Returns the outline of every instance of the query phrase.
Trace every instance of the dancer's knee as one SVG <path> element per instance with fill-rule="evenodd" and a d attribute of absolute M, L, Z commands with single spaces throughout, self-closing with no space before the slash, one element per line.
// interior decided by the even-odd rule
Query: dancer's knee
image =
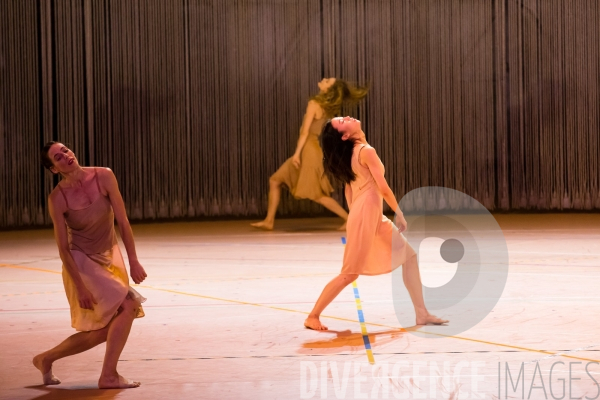
<path fill-rule="evenodd" d="M 317 199 L 313 200 L 317 203 L 322 205 L 327 202 L 327 200 L 331 197 L 326 196 L 322 196 Z"/>
<path fill-rule="evenodd" d="M 280 187 L 281 184 L 282 183 L 275 178 L 274 177 L 270 177 L 269 181 L 270 187 L 274 187 L 276 188 Z"/>
<path fill-rule="evenodd" d="M 124 300 L 121 304 L 119 308 L 119 312 L 130 314 L 133 316 L 135 316 L 139 307 L 141 305 L 139 301 L 135 299 L 129 294 L 128 293 L 126 297 Z"/>
<path fill-rule="evenodd" d="M 340 276 L 343 281 L 346 285 L 351 283 L 357 279 L 359 275 L 357 274 L 340 274 Z"/>
<path fill-rule="evenodd" d="M 419 268 L 417 259 L 417 255 L 415 254 L 407 259 L 402 265 L 402 273 L 404 278 L 405 278 L 412 273 L 419 273 Z"/>
<path fill-rule="evenodd" d="M 417 254 L 412 254 L 411 256 L 407 258 L 407 259 L 403 265 L 408 266 L 417 266 L 418 268 Z"/>
<path fill-rule="evenodd" d="M 107 339 L 108 332 L 109 328 L 109 326 L 105 326 L 104 328 L 98 330 L 87 332 L 88 333 L 88 337 L 87 338 L 89 342 L 99 344 L 105 342 Z"/>

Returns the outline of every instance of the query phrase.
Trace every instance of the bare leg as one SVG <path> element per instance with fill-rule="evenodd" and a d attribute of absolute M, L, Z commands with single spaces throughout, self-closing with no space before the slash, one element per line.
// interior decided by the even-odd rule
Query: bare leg
<path fill-rule="evenodd" d="M 348 218 L 348 214 L 338 203 L 338 202 L 331 197 L 328 196 L 324 196 L 316 200 L 316 202 L 322 205 L 339 216 L 346 222 Z M 346 224 L 345 222 L 338 230 L 345 230 Z"/>
<path fill-rule="evenodd" d="M 121 305 L 121 309 L 108 328 L 106 351 L 101 375 L 99 379 L 98 384 L 100 389 L 115 388 L 134 388 L 140 386 L 140 382 L 132 382 L 119 375 L 117 371 L 117 363 L 129 335 L 132 324 L 136 314 L 139 303 L 127 297 Z"/>
<path fill-rule="evenodd" d="M 418 264 L 416 254 L 402 265 L 403 280 L 412 300 L 416 315 L 416 325 L 437 324 L 441 324 L 449 322 L 430 314 L 426 308 L 423 297 L 422 286 Z"/>
<path fill-rule="evenodd" d="M 358 276 L 357 274 L 340 274 L 334 278 L 326 285 L 318 299 L 313 309 L 304 323 L 305 327 L 316 330 L 328 330 L 326 326 L 322 325 L 319 319 L 321 313 L 335 298 L 346 286 L 356 280 Z"/>
<path fill-rule="evenodd" d="M 77 333 L 69 337 L 55 347 L 43 353 L 39 354 L 33 358 L 33 363 L 35 367 L 39 369 L 42 374 L 45 385 L 55 384 L 59 384 L 61 381 L 52 374 L 52 365 L 56 360 L 86 351 L 106 341 L 108 331 L 108 327 L 95 331 Z"/>
<path fill-rule="evenodd" d="M 268 198 L 268 209 L 266 218 L 262 221 L 256 223 L 252 223 L 251 226 L 267 230 L 272 230 L 274 226 L 275 217 L 279 202 L 280 202 L 281 191 L 281 187 L 282 183 L 270 177 L 270 186 Z"/>

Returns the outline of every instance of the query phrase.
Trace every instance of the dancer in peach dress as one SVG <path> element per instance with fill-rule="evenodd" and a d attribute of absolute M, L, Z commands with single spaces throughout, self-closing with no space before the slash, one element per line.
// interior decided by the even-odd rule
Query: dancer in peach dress
<path fill-rule="evenodd" d="M 345 194 L 350 211 L 347 223 L 347 240 L 341 273 L 327 284 L 304 324 L 308 328 L 318 330 L 327 330 L 319 318 L 323 310 L 340 293 L 342 289 L 362 275 L 376 275 L 388 273 L 402 264 L 404 282 L 408 290 L 415 308 L 417 325 L 440 324 L 448 322 L 430 314 L 425 306 L 416 254 L 401 233 L 407 228 L 407 223 L 398 207 L 397 201 L 384 176 L 384 167 L 374 148 L 368 145 L 359 120 L 348 117 L 337 117 L 326 123 L 320 136 L 324 157 L 324 169 L 331 177 L 345 183 Z M 400 226 L 396 227 L 383 213 L 383 199 L 397 213 Z M 392 250 L 392 243 L 397 247 Z M 397 236 L 393 241 L 393 234 Z"/>
<path fill-rule="evenodd" d="M 129 335 L 133 320 L 144 315 L 141 304 L 145 299 L 134 289 L 130 287 L 125 264 L 117 243 L 113 221 L 117 219 L 122 238 L 128 254 L 131 276 L 135 283 L 141 283 L 146 277 L 145 271 L 137 259 L 132 231 L 126 213 L 124 204 L 114 175 L 109 168 L 81 167 L 72 151 L 60 142 L 48 142 L 42 150 L 42 164 L 54 174 L 60 174 L 62 178 L 49 197 L 49 209 L 54 225 L 54 232 L 63 266 L 63 281 L 71 312 L 71 325 L 79 332 L 69 337 L 55 347 L 34 357 L 32 364 L 41 371 L 44 385 L 54 385 L 62 382 L 52 373 L 52 365 L 56 360 L 88 350 L 103 342 L 107 343 L 102 371 L 98 383 L 99 388 L 134 388 L 140 386 L 139 382 L 130 381 L 117 373 L 117 363 Z"/>

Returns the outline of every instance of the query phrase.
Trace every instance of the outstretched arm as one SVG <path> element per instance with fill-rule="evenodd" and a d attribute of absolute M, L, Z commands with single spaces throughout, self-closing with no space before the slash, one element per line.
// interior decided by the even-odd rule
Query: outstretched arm
<path fill-rule="evenodd" d="M 123 242 L 127 251 L 130 267 L 130 274 L 134 282 L 138 284 L 145 279 L 147 275 L 144 269 L 138 260 L 132 230 L 126 212 L 124 202 L 120 193 L 115 175 L 109 168 L 98 168 L 98 175 L 102 187 L 106 190 L 114 212 L 116 221 L 117 221 Z"/>
<path fill-rule="evenodd" d="M 49 211 L 54 227 L 54 234 L 58 247 L 60 257 L 64 265 L 74 284 L 77 294 L 79 306 L 84 309 L 93 309 L 93 304 L 98 304 L 92 294 L 85 285 L 82 279 L 69 247 L 68 238 L 68 233 L 64 215 L 66 211 L 66 204 L 63 198 L 51 194 L 48 201 Z"/>
<path fill-rule="evenodd" d="M 368 167 L 385 201 L 397 215 L 396 221 L 400 224 L 399 228 L 400 232 L 406 231 L 407 225 L 394 194 L 387 182 L 384 175 L 385 169 L 374 148 L 370 147 L 364 147 L 360 153 L 360 162 Z"/>
<path fill-rule="evenodd" d="M 320 109 L 319 104 L 313 100 L 308 102 L 307 108 L 305 113 L 300 131 L 300 135 L 297 144 L 296 150 L 292 158 L 294 165 L 299 169 L 301 162 L 300 156 L 309 134 L 309 129 L 313 120 Z"/>

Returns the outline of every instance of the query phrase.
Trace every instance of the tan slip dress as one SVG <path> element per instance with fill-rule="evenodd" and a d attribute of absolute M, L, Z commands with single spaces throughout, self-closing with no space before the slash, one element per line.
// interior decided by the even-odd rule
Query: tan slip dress
<path fill-rule="evenodd" d="M 116 314 L 121 304 L 127 296 L 136 300 L 141 303 L 147 300 L 130 286 L 125 264 L 117 242 L 114 227 L 114 213 L 109 198 L 101 193 L 96 170 L 94 170 L 98 196 L 90 205 L 82 209 L 70 209 L 68 199 L 63 189 L 58 185 L 59 189 L 65 200 L 68 210 L 65 214 L 65 218 L 69 235 L 69 245 L 72 256 L 79 270 L 80 275 L 86 287 L 92 294 L 98 303 L 93 305 L 93 310 L 82 309 L 79 305 L 77 293 L 73 280 L 64 265 L 62 272 L 63 282 L 70 307 L 72 327 L 79 331 L 90 331 L 104 328 Z M 141 305 L 137 313 L 136 318 L 145 316 Z"/>
<path fill-rule="evenodd" d="M 292 162 L 292 158 L 288 158 L 281 166 L 271 177 L 285 184 L 288 188 L 293 196 L 298 199 L 304 199 L 317 200 L 324 196 L 330 196 L 333 188 L 324 173 L 323 162 L 323 153 L 319 143 L 319 136 L 324 125 L 330 117 L 324 115 L 319 119 L 313 119 L 309 130 L 309 134 L 301 153 L 301 163 L 300 168 L 296 168 Z"/>

